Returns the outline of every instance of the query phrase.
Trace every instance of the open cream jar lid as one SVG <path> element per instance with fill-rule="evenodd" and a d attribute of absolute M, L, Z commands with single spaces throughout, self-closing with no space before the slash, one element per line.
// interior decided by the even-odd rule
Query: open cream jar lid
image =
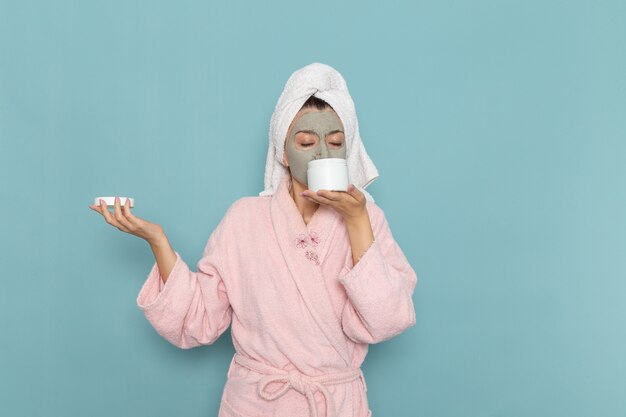
<path fill-rule="evenodd" d="M 100 199 L 104 200 L 106 205 L 109 206 L 114 206 L 115 204 L 115 196 L 105 196 L 101 197 L 96 197 L 94 201 L 95 206 L 100 206 Z M 129 197 L 124 197 L 120 196 L 120 203 L 123 207 L 127 198 L 130 200 L 130 208 L 134 207 L 134 199 Z"/>

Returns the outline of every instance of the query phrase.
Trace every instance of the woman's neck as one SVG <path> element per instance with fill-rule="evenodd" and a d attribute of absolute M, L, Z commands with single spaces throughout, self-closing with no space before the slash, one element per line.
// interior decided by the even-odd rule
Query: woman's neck
<path fill-rule="evenodd" d="M 308 189 L 305 185 L 299 182 L 292 177 L 291 176 L 290 184 L 291 182 L 290 193 L 297 207 L 303 218 L 304 223 L 308 225 L 311 218 L 319 206 L 319 204 L 309 200 L 299 194 Z"/>

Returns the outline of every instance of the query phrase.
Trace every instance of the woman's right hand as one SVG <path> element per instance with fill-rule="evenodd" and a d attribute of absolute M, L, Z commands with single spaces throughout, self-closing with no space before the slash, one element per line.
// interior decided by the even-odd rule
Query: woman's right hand
<path fill-rule="evenodd" d="M 124 206 L 121 206 L 119 197 L 115 196 L 114 213 L 109 212 L 107 204 L 100 198 L 100 205 L 90 205 L 89 207 L 103 216 L 106 222 L 116 227 L 122 231 L 139 237 L 144 239 L 152 245 L 165 237 L 165 233 L 160 225 L 148 221 L 140 218 L 132 214 L 130 206 L 130 199 L 126 199 Z"/>

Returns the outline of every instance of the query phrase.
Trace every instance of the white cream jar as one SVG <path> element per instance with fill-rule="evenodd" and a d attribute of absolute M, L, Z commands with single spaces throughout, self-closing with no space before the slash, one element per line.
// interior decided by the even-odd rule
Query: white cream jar
<path fill-rule="evenodd" d="M 349 184 L 348 170 L 346 160 L 342 158 L 323 158 L 309 161 L 307 167 L 307 181 L 308 189 L 315 192 L 321 189 L 336 191 L 347 191 Z"/>

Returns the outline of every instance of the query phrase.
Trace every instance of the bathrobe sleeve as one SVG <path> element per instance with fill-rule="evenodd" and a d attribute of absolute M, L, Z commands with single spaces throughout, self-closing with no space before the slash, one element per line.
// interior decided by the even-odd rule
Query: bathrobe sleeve
<path fill-rule="evenodd" d="M 232 309 L 223 279 L 224 275 L 221 250 L 220 238 L 224 221 L 222 221 L 211 235 L 203 252 L 203 256 L 197 264 L 198 272 L 192 272 L 176 250 L 176 261 L 167 281 L 163 283 L 156 261 L 137 297 L 137 304 L 156 331 L 173 345 L 183 349 L 213 344 L 230 325 L 232 316 Z"/>
<path fill-rule="evenodd" d="M 416 323 L 416 318 L 412 297 L 418 278 L 392 234 L 382 209 L 372 203 L 368 203 L 368 210 L 374 234 L 374 241 L 354 266 L 350 257 L 350 267 L 344 275 L 340 275 L 339 280 L 346 290 L 347 299 L 342 312 L 342 324 L 344 332 L 353 342 L 373 344 L 387 340 L 399 334 Z"/>

